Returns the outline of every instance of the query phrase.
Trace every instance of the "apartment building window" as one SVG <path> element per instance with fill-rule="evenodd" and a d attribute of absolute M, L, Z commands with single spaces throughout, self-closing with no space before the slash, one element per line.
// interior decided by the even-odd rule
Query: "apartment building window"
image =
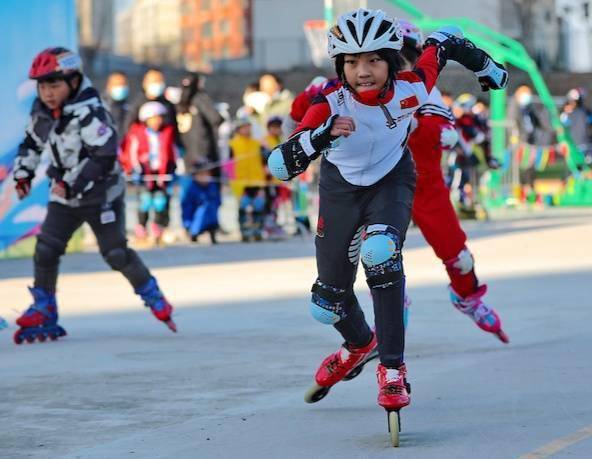
<path fill-rule="evenodd" d="M 221 20 L 219 26 L 221 34 L 227 35 L 229 32 L 229 21 L 227 20 Z"/>
<path fill-rule="evenodd" d="M 211 22 L 207 22 L 202 24 L 202 28 L 201 32 L 202 37 L 207 38 L 212 36 L 212 24 Z"/>
<path fill-rule="evenodd" d="M 591 17 L 590 16 L 590 6 L 589 2 L 584 2 L 583 5 L 584 16 L 587 18 Z"/>
<path fill-rule="evenodd" d="M 201 0 L 201 4 L 200 6 L 202 10 L 207 10 L 211 9 L 211 1 L 209 0 Z"/>

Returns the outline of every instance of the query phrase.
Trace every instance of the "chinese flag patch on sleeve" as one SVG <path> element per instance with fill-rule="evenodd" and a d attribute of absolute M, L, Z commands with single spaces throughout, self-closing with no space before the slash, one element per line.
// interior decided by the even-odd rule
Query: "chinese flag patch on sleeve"
<path fill-rule="evenodd" d="M 418 100 L 416 96 L 412 96 L 401 100 L 400 105 L 401 109 L 406 109 L 414 107 L 418 105 L 419 104 Z"/>

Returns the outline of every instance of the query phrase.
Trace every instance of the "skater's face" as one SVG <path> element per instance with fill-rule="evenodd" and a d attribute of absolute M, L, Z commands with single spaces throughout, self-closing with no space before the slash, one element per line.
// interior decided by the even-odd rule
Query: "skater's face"
<path fill-rule="evenodd" d="M 150 129 L 154 131 L 158 131 L 162 128 L 164 121 L 162 117 L 163 116 L 154 116 L 152 117 L 151 117 L 146 120 L 146 124 Z"/>
<path fill-rule="evenodd" d="M 51 110 L 55 110 L 61 107 L 70 95 L 71 90 L 66 81 L 59 79 L 43 81 L 38 83 L 38 91 L 41 101 Z"/>
<path fill-rule="evenodd" d="M 344 60 L 344 72 L 347 83 L 358 93 L 373 90 L 379 90 L 383 88 L 387 81 L 388 77 L 388 63 L 375 52 L 369 52 L 358 54 L 346 54 Z"/>

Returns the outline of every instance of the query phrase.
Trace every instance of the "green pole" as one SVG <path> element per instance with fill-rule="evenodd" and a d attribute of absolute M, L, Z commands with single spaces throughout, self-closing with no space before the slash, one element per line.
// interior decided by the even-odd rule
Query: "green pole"
<path fill-rule="evenodd" d="M 324 18 L 326 22 L 328 28 L 329 28 L 333 25 L 334 21 L 333 14 L 333 0 L 324 0 Z"/>
<path fill-rule="evenodd" d="M 506 90 L 497 90 L 495 91 L 490 91 L 490 109 L 491 141 L 491 147 L 492 155 L 500 161 L 503 161 L 506 144 L 506 126 L 507 122 L 506 117 Z"/>

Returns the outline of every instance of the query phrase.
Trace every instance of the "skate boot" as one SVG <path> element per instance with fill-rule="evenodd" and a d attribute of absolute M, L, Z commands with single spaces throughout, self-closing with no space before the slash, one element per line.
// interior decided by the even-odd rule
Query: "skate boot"
<path fill-rule="evenodd" d="M 501 321 L 495 310 L 483 302 L 482 298 L 485 294 L 487 290 L 487 285 L 483 284 L 472 294 L 464 298 L 457 294 L 451 286 L 449 286 L 450 296 L 453 305 L 460 311 L 472 318 L 481 329 L 495 335 L 504 343 L 509 343 L 509 338 L 501 327 Z"/>
<path fill-rule="evenodd" d="M 326 396 L 329 392 L 332 386 L 343 380 L 347 381 L 352 379 L 359 375 L 366 363 L 378 356 L 376 336 L 374 332 L 372 338 L 369 344 L 360 348 L 351 348 L 344 344 L 339 350 L 325 358 L 315 375 L 315 382 L 305 394 L 305 400 L 308 404 L 317 402 Z"/>
<path fill-rule="evenodd" d="M 378 404 L 384 408 L 387 412 L 388 424 L 392 447 L 399 447 L 399 434 L 401 429 L 400 414 L 400 410 L 410 404 L 410 387 L 406 379 L 406 368 L 404 363 L 397 369 L 386 368 L 380 363 L 377 368 L 377 377 L 379 390 L 378 397 Z"/>
<path fill-rule="evenodd" d="M 154 316 L 159 320 L 165 323 L 173 332 L 177 332 L 177 328 L 175 322 L 171 319 L 173 308 L 166 299 L 159 288 L 155 278 L 151 277 L 142 287 L 135 289 L 136 294 L 140 295 L 145 304 L 145 306 L 150 308 Z"/>
<path fill-rule="evenodd" d="M 20 327 L 15 333 L 13 339 L 16 344 L 20 344 L 24 341 L 31 343 L 36 340 L 43 342 L 48 338 L 51 340 L 55 340 L 67 334 L 63 328 L 57 324 L 58 316 L 55 294 L 51 294 L 40 288 L 28 287 L 33 297 L 34 303 L 16 320 L 16 324 Z"/>

